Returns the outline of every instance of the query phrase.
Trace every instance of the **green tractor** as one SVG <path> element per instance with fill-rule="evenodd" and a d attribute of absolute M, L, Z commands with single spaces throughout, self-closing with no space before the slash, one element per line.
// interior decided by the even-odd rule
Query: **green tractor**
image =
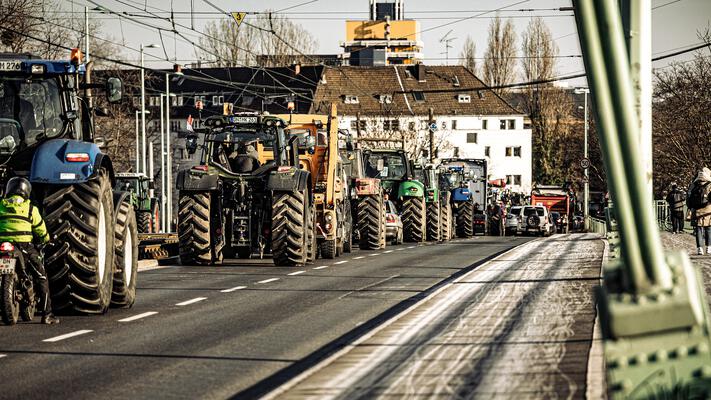
<path fill-rule="evenodd" d="M 426 217 L 426 237 L 428 241 L 446 241 L 452 239 L 453 226 L 451 202 L 450 201 L 450 194 L 446 187 L 442 187 L 442 181 L 440 178 L 441 172 L 438 168 L 431 164 L 425 165 L 416 165 L 414 168 L 414 174 L 417 180 L 423 182 L 425 189 Z"/>
<path fill-rule="evenodd" d="M 153 183 L 144 173 L 116 173 L 116 179 L 115 190 L 121 190 L 129 193 L 130 201 L 135 211 L 138 230 L 139 233 L 158 233 L 161 229 L 161 210 L 159 198 L 154 197 L 150 197 L 150 191 L 153 187 Z"/>
<path fill-rule="evenodd" d="M 413 166 L 405 151 L 401 149 L 377 149 L 373 150 L 365 150 L 363 154 L 367 176 L 371 178 L 377 178 L 381 180 L 381 184 L 388 197 L 394 201 L 402 217 L 404 236 L 404 240 L 410 242 L 421 242 L 426 240 L 426 222 L 425 187 L 422 182 L 418 181 L 414 175 Z"/>

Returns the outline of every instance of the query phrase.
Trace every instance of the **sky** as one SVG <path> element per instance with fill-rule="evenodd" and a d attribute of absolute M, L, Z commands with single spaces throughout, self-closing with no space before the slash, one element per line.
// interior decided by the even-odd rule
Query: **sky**
<path fill-rule="evenodd" d="M 572 12 L 557 10 L 571 5 L 570 0 L 440 0 L 436 2 L 429 0 L 405 0 L 405 18 L 420 20 L 426 64 L 446 64 L 444 44 L 439 40 L 446 35 L 452 38 L 449 63 L 454 64 L 466 37 L 471 35 L 477 46 L 477 57 L 483 57 L 488 36 L 487 29 L 493 17 L 511 18 L 519 38 L 533 16 L 543 16 L 559 48 L 557 71 L 558 76 L 580 73 L 584 71 L 574 18 Z M 72 17 L 82 19 L 81 11 L 86 4 L 93 9 L 97 4 L 112 11 L 144 14 L 143 9 L 154 12 L 173 9 L 178 23 L 190 26 L 191 2 L 195 13 L 194 27 L 197 32 L 178 27 L 189 39 L 197 41 L 206 23 L 217 18 L 228 18 L 217 11 L 210 3 L 226 11 L 258 12 L 266 9 L 280 10 L 311 33 L 318 42 L 318 53 L 327 54 L 340 53 L 339 43 L 345 39 L 345 20 L 368 19 L 368 0 L 149 0 L 61 0 L 67 10 L 73 10 Z M 711 0 L 652 0 L 653 57 L 701 43 L 696 32 L 711 25 Z M 128 61 L 138 63 L 139 57 L 136 49 L 142 44 L 165 44 L 159 49 L 146 49 L 146 66 L 158 68 L 170 67 L 165 56 L 184 64 L 196 58 L 191 46 L 169 33 L 163 33 L 163 41 L 156 30 L 140 26 L 124 17 L 120 21 L 116 15 L 92 12 L 92 18 L 101 20 L 103 24 L 102 37 L 134 49 L 123 48 L 123 55 Z M 653 68 L 663 68 L 673 61 L 689 60 L 691 56 L 687 54 L 676 58 L 655 62 Z M 151 24 L 157 21 L 136 15 L 135 20 Z M 246 21 L 256 17 L 248 14 Z"/>

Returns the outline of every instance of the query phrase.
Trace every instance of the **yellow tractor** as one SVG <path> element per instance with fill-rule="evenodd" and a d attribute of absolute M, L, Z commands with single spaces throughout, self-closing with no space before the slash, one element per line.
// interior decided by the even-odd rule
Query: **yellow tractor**
<path fill-rule="evenodd" d="M 289 123 L 285 131 L 289 144 L 298 143 L 298 164 L 302 169 L 310 172 L 314 209 L 314 230 L 320 253 L 322 258 L 332 259 L 344 252 L 350 252 L 352 243 L 352 221 L 350 203 L 347 199 L 348 184 L 338 148 L 338 123 L 335 104 L 328 115 L 296 114 L 276 115 Z M 273 159 L 273 150 L 268 147 L 258 146 L 259 161 L 263 164 Z"/>

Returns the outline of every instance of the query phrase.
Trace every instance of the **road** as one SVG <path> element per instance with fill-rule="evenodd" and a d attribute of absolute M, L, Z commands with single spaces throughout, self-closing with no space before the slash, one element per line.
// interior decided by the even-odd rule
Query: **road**
<path fill-rule="evenodd" d="M 477 237 L 442 244 L 393 246 L 380 251 L 357 251 L 335 260 L 320 260 L 306 268 L 277 268 L 268 260 L 230 262 L 220 267 L 189 267 L 173 266 L 141 272 L 138 276 L 138 300 L 132 309 L 111 311 L 104 316 L 64 316 L 60 325 L 48 326 L 32 323 L 0 328 L 0 392 L 3 398 L 118 398 L 203 398 L 256 397 L 297 375 L 450 280 L 503 252 L 526 242 L 531 238 L 505 238 Z"/>

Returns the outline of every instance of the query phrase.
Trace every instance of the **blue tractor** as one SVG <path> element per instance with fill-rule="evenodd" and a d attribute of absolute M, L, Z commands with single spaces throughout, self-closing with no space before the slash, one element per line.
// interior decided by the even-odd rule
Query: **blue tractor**
<path fill-rule="evenodd" d="M 487 166 L 486 160 L 478 159 L 469 159 L 450 158 L 440 160 L 440 176 L 441 186 L 449 190 L 453 217 L 455 224 L 456 236 L 464 238 L 471 237 L 478 231 L 485 232 L 485 217 L 483 211 L 486 202 L 487 184 L 486 186 Z"/>
<path fill-rule="evenodd" d="M 118 78 L 108 78 L 103 84 L 91 83 L 90 73 L 81 62 L 81 54 L 73 49 L 70 61 L 50 61 L 36 59 L 26 54 L 0 54 L 0 188 L 12 176 L 27 176 L 33 184 L 32 200 L 41 209 L 52 238 L 45 250 L 45 260 L 55 312 L 105 313 L 110 306 L 131 307 L 135 301 L 137 262 L 137 232 L 135 216 L 128 193 L 113 190 L 115 177 L 111 159 L 94 142 L 94 115 L 107 115 L 106 109 L 94 108 L 90 90 L 104 90 L 109 104 L 121 101 L 123 84 Z"/>

